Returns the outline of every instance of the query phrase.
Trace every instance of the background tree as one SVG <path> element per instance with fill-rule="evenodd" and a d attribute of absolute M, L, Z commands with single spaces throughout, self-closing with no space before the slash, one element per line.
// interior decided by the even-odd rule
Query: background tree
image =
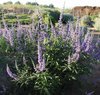
<path fill-rule="evenodd" d="M 54 6 L 55 5 L 51 4 L 50 3 L 49 8 L 54 8 Z"/>
<path fill-rule="evenodd" d="M 13 4 L 13 2 L 11 1 L 9 1 L 4 3 L 2 4 Z"/>
<path fill-rule="evenodd" d="M 15 2 L 15 4 L 21 4 L 20 1 L 16 1 L 18 2 Z"/>
<path fill-rule="evenodd" d="M 31 2 L 26 2 L 26 5 L 31 5 Z"/>
<path fill-rule="evenodd" d="M 32 2 L 31 5 L 38 5 L 36 6 L 40 5 L 36 2 Z"/>

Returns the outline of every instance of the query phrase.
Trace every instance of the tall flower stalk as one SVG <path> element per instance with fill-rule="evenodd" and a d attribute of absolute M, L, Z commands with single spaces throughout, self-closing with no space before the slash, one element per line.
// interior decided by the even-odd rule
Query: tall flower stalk
<path fill-rule="evenodd" d="M 43 56 L 42 50 L 42 46 L 41 48 L 39 37 L 38 40 L 38 62 L 37 71 L 41 71 L 45 70 L 45 60 Z"/>

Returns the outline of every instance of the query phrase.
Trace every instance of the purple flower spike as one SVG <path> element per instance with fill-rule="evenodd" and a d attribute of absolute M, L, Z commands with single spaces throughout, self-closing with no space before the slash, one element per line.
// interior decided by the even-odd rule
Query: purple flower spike
<path fill-rule="evenodd" d="M 90 49 L 90 46 L 92 42 L 93 38 L 93 35 L 92 37 L 89 31 L 85 36 L 85 38 L 82 44 L 82 50 L 86 52 Z"/>
<path fill-rule="evenodd" d="M 45 68 L 45 59 L 43 57 L 43 62 L 41 64 L 40 71 L 43 71 Z"/>
<path fill-rule="evenodd" d="M 6 70 L 8 75 L 15 80 L 18 80 L 17 75 L 12 73 L 8 65 L 7 66 Z"/>
<path fill-rule="evenodd" d="M 9 40 L 8 38 L 9 41 L 11 46 L 15 45 L 14 44 L 14 39 L 13 38 L 14 34 L 13 36 L 13 31 L 8 31 Z"/>
<path fill-rule="evenodd" d="M 77 62 L 80 56 L 79 57 L 79 52 L 78 54 L 77 52 L 73 54 L 71 60 L 72 58 L 72 62 Z"/>
<path fill-rule="evenodd" d="M 31 30 L 28 30 L 29 36 L 29 37 L 33 42 L 33 34 Z"/>
<path fill-rule="evenodd" d="M 38 41 L 38 63 L 41 63 L 42 61 L 42 52 L 40 44 L 40 41 Z"/>
<path fill-rule="evenodd" d="M 45 61 L 42 54 L 42 47 L 41 49 L 39 38 L 38 40 L 38 64 L 39 62 L 37 69 L 37 71 L 43 71 L 45 68 Z"/>
<path fill-rule="evenodd" d="M 50 21 L 52 34 L 55 38 L 56 36 L 56 32 L 53 24 L 52 21 Z"/>

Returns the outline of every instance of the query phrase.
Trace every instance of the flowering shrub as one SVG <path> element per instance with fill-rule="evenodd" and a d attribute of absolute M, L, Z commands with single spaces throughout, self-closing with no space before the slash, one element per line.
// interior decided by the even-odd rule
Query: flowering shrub
<path fill-rule="evenodd" d="M 6 25 L 4 19 L 3 22 L 5 27 L 5 31 L 3 33 L 1 30 L 1 36 L 6 42 L 9 47 L 8 51 L 6 53 L 12 54 L 16 57 L 15 64 L 15 69 L 13 69 L 13 72 L 9 67 L 9 63 L 7 66 L 7 72 L 9 76 L 13 79 L 15 84 L 17 85 L 13 91 L 13 95 L 49 95 L 66 95 L 68 90 L 72 89 L 73 87 L 71 86 L 75 83 L 78 83 L 79 80 L 82 75 L 87 74 L 91 71 L 90 65 L 91 65 L 93 61 L 90 55 L 89 54 L 89 50 L 91 46 L 93 36 L 88 31 L 85 35 L 84 33 L 85 32 L 81 30 L 78 19 L 75 25 L 73 23 L 69 22 L 65 25 L 62 24 L 62 14 L 64 13 L 61 13 L 60 18 L 58 22 L 58 26 L 54 27 L 51 21 L 50 25 L 52 26 L 48 27 L 49 26 L 45 24 L 44 25 L 41 15 L 39 15 L 39 20 L 37 24 L 32 23 L 32 27 L 31 25 L 30 28 L 27 28 L 23 29 L 18 21 L 18 28 L 14 29 L 14 26 L 10 29 L 8 29 Z M 14 71 L 15 72 L 17 73 L 15 75 Z M 5 50 L 5 46 L 3 49 Z"/>

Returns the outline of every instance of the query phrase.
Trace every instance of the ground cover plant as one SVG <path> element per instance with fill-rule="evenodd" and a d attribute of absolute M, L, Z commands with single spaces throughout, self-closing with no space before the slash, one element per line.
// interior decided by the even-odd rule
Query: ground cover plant
<path fill-rule="evenodd" d="M 69 21 L 63 25 L 62 21 L 63 17 L 63 11 L 60 15 L 60 17 L 57 25 L 53 26 L 55 25 L 50 21 L 49 20 L 49 25 L 45 23 L 44 24 L 43 18 L 40 13 L 38 10 L 38 20 L 36 23 L 33 18 L 32 24 L 30 27 L 22 28 L 19 19 L 17 23 L 18 27 L 14 28 L 12 25 L 9 29 L 3 17 L 2 19 L 5 29 L 4 31 L 0 30 L 0 53 L 4 54 L 6 58 L 7 57 L 12 59 L 11 62 L 6 65 L 6 69 L 7 73 L 13 81 L 13 83 L 11 87 L 11 90 L 7 91 L 7 95 L 62 95 L 71 94 L 71 90 L 76 92 L 79 94 L 77 95 L 82 95 L 82 89 L 80 89 L 81 84 L 80 86 L 81 81 L 80 80 L 82 75 L 88 75 L 91 71 L 91 64 L 94 64 L 94 57 L 90 55 L 90 49 L 92 48 L 91 44 L 92 44 L 93 37 L 90 32 L 84 33 L 83 29 L 80 27 L 79 18 L 77 18 L 77 21 L 73 23 L 74 22 Z"/>

